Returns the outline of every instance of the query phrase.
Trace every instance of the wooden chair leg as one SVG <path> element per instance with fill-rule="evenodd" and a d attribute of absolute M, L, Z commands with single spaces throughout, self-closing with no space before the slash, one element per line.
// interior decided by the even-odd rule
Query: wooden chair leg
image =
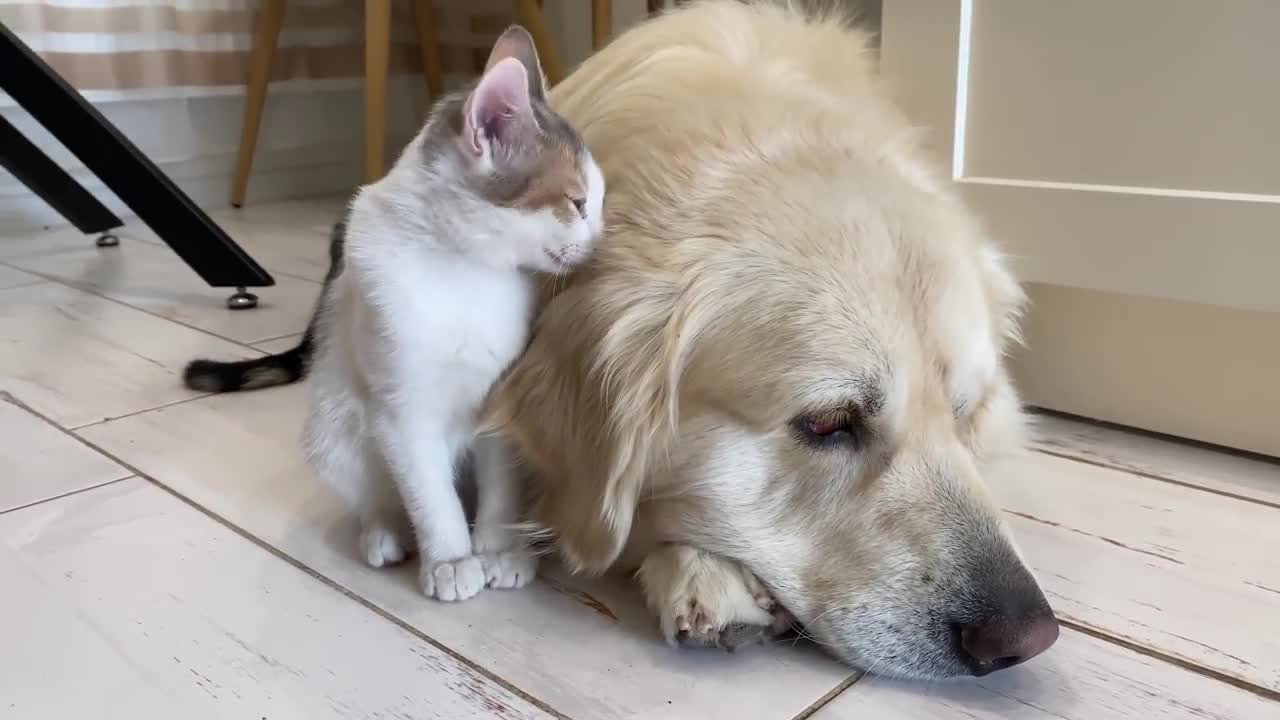
<path fill-rule="evenodd" d="M 238 153 L 231 195 L 231 204 L 235 207 L 241 207 L 245 201 L 270 77 L 273 58 L 286 10 L 286 0 L 265 0 L 259 9 L 255 23 L 254 37 Z"/>
<path fill-rule="evenodd" d="M 385 149 L 387 86 L 389 65 L 391 21 L 392 17 L 390 0 L 368 0 L 365 4 L 365 18 L 366 52 L 365 65 L 366 81 L 365 85 L 366 181 L 371 183 L 381 178 L 385 171 Z"/>
<path fill-rule="evenodd" d="M 423 71 L 432 100 L 439 98 L 444 92 L 442 61 L 435 26 L 432 0 L 414 0 L 413 8 L 419 46 L 422 59 Z"/>
<path fill-rule="evenodd" d="M 553 38 L 547 29 L 538 0 L 518 0 L 517 7 L 519 21 L 530 33 L 537 49 L 543 70 L 550 84 L 554 85 L 564 78 L 564 69 L 560 62 L 557 49 Z"/>
<path fill-rule="evenodd" d="M 592 16 L 593 50 L 599 50 L 607 44 L 612 33 L 612 0 L 592 0 Z"/>

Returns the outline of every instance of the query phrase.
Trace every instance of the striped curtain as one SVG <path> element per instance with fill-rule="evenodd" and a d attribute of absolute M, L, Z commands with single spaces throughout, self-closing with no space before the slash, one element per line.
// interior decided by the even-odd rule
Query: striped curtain
<path fill-rule="evenodd" d="M 94 102 L 145 97 L 210 95 L 242 92 L 247 76 L 258 0 L 0 0 L 0 19 L 70 83 Z M 290 0 L 273 63 L 273 82 L 290 88 L 359 83 L 363 77 L 364 49 L 363 22 L 364 3 L 345 0 Z M 446 79 L 454 85 L 480 71 L 492 40 L 514 18 L 511 0 L 438 0 L 433 3 Z M 422 67 L 409 0 L 393 1 L 393 42 L 390 71 L 394 74 L 418 74 Z"/>

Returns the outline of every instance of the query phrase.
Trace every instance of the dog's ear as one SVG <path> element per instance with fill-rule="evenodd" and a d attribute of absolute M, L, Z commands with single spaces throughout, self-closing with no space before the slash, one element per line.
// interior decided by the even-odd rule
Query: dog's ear
<path fill-rule="evenodd" d="M 664 349 L 664 325 L 670 317 L 659 294 L 644 296 L 601 282 L 581 282 L 582 278 L 553 298 L 540 315 L 529 347 L 492 395 L 485 424 L 512 436 L 537 477 L 533 521 L 556 534 L 558 551 L 572 571 L 602 573 L 616 561 L 626 544 L 653 459 L 664 457 L 675 422 L 673 387 Z"/>

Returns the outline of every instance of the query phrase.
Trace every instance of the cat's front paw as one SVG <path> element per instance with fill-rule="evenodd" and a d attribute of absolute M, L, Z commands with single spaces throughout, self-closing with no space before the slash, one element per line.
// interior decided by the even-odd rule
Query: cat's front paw
<path fill-rule="evenodd" d="M 359 537 L 359 544 L 360 550 L 367 564 L 375 568 L 398 564 L 404 560 L 408 553 L 409 539 L 389 525 L 376 523 L 365 526 L 361 531 Z"/>
<path fill-rule="evenodd" d="M 498 589 L 517 589 L 525 586 L 536 577 L 539 558 L 527 549 L 519 548 L 511 550 L 481 554 L 480 556 L 488 587 Z"/>
<path fill-rule="evenodd" d="M 476 555 L 480 557 L 485 570 L 487 586 L 497 589 L 515 589 L 523 587 L 532 581 L 536 576 L 539 558 L 527 545 L 524 540 L 508 528 L 499 526 L 478 525 L 472 536 L 473 548 Z"/>
<path fill-rule="evenodd" d="M 486 586 L 486 574 L 484 565 L 479 557 L 471 555 L 454 560 L 432 562 L 424 559 L 419 570 L 419 583 L 424 594 L 435 599 L 448 602 L 454 602 L 468 599 L 479 593 Z"/>

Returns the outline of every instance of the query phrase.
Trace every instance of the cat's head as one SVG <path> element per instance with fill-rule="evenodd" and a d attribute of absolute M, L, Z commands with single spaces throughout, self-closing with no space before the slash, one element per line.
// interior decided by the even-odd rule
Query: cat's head
<path fill-rule="evenodd" d="M 505 211 L 512 223 L 497 241 L 507 245 L 501 252 L 522 268 L 556 273 L 566 271 L 588 258 L 593 244 L 603 231 L 604 177 L 578 132 L 548 105 L 545 82 L 532 36 L 521 26 L 511 26 L 495 43 L 483 74 L 461 105 L 459 116 L 451 123 L 469 182 L 483 198 Z"/>

